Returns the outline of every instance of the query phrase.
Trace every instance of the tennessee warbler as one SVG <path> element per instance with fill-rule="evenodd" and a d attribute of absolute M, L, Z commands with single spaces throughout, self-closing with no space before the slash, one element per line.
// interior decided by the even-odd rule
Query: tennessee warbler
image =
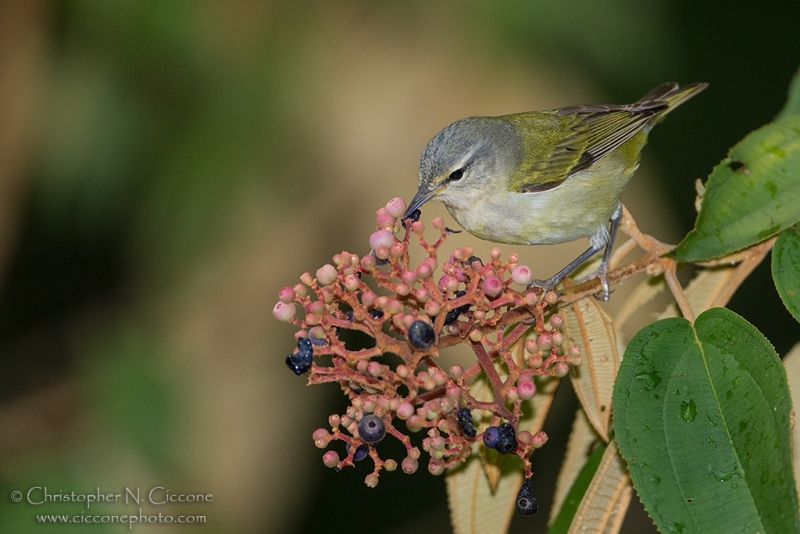
<path fill-rule="evenodd" d="M 589 237 L 590 247 L 567 266 L 546 280 L 533 280 L 529 286 L 550 290 L 582 263 L 605 247 L 602 263 L 595 274 L 602 282 L 602 299 L 609 299 L 608 262 L 622 212 L 621 194 L 637 167 L 650 129 L 670 111 L 705 88 L 708 84 L 696 83 L 681 88 L 675 83 L 668 82 L 658 86 L 635 103 L 628 105 L 577 105 L 546 111 L 535 111 L 495 117 L 468 117 L 450 124 L 430 140 L 422 154 L 419 167 L 420 185 L 404 216 L 408 217 L 430 199 L 440 200 L 459 224 L 473 235 L 486 240 L 511 244 L 556 244 Z"/>

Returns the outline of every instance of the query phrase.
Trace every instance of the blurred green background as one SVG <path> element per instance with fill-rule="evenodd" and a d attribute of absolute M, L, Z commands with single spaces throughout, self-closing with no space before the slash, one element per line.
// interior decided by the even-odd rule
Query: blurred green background
<path fill-rule="evenodd" d="M 142 507 L 145 514 L 206 514 L 209 522 L 201 527 L 135 526 L 139 532 L 448 532 L 444 481 L 426 474 L 385 474 L 374 491 L 362 485 L 368 466 L 336 474 L 324 467 L 310 434 L 344 406 L 335 386 L 308 388 L 284 366 L 294 329 L 271 318 L 277 291 L 342 250 L 364 253 L 376 209 L 395 196 L 411 197 L 416 187 L 416 161 L 427 140 L 448 123 L 466 115 L 506 113 L 588 102 L 630 103 L 663 81 L 710 82 L 710 88 L 654 130 L 641 172 L 625 201 L 645 231 L 673 242 L 692 227 L 695 178 L 706 176 L 731 145 L 778 113 L 800 59 L 800 6 L 797 2 L 593 0 L 480 2 L 167 1 L 33 1 L 0 3 L 0 532 L 37 532 L 36 513 L 137 513 L 134 505 L 14 504 L 8 495 L 37 486 L 83 494 L 162 486 L 174 493 L 213 493 L 213 503 Z M 733 308 L 759 327 L 784 354 L 798 330 L 776 295 L 763 265 L 734 299 Z M 537 496 L 546 510 L 560 454 L 556 440 L 537 455 Z M 545 249 L 534 269 L 547 276 L 584 243 Z M 564 411 L 552 413 L 546 428 L 554 435 L 570 426 L 573 403 L 565 391 Z M 542 513 L 531 519 L 514 519 L 513 532 L 543 532 L 548 518 Z M 626 532 L 653 531 L 637 503 L 630 510 Z M 125 527 L 59 525 L 51 532 L 117 532 Z M 461 235 L 479 251 L 491 246 Z"/>

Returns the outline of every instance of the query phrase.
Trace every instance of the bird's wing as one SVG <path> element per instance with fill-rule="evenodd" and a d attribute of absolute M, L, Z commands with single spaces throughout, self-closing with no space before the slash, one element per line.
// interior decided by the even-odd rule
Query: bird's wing
<path fill-rule="evenodd" d="M 511 189 L 518 192 L 534 192 L 555 188 L 572 175 L 588 168 L 627 141 L 643 128 L 655 116 L 668 108 L 667 102 L 650 99 L 643 99 L 637 103 L 628 105 L 587 105 L 566 107 L 552 111 L 553 117 L 558 119 L 560 126 L 557 130 L 562 138 L 548 145 L 553 148 L 547 153 L 541 153 L 530 159 L 534 160 L 511 179 Z"/>

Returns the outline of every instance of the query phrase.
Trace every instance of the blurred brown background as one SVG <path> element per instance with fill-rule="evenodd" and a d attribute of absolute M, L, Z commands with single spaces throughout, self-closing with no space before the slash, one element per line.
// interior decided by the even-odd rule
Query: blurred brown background
<path fill-rule="evenodd" d="M 706 175 L 731 145 L 778 113 L 800 59 L 799 4 L 773 1 L 768 8 L 741 0 L 718 2 L 608 0 L 478 2 L 302 1 L 109 2 L 31 0 L 0 4 L 0 532 L 36 532 L 36 513 L 137 513 L 134 506 L 12 503 L 9 494 L 37 486 L 77 493 L 121 493 L 126 488 L 162 486 L 173 493 L 214 494 L 213 504 L 142 507 L 145 514 L 206 514 L 209 523 L 200 527 L 134 526 L 138 532 L 445 532 L 449 530 L 443 479 L 427 475 L 385 474 L 375 491 L 362 485 L 367 467 L 335 474 L 323 466 L 310 434 L 344 406 L 335 386 L 308 388 L 282 362 L 293 347 L 293 328 L 273 320 L 271 310 L 279 291 L 342 250 L 365 253 L 375 210 L 395 195 L 409 198 L 416 188 L 416 161 L 427 140 L 449 122 L 467 115 L 507 113 L 587 102 L 632 102 L 662 81 L 710 82 L 710 88 L 657 128 L 626 202 L 645 231 L 676 242 L 693 224 L 693 179 Z M 778 301 L 763 265 L 732 304 L 786 353 L 796 327 Z M 524 250 L 538 276 L 548 276 L 585 244 Z M 545 507 L 553 487 L 544 474 L 558 468 L 557 444 L 542 450 L 538 496 Z M 544 532 L 546 513 L 515 521 L 512 531 Z M 58 525 L 51 532 L 121 532 L 126 527 Z M 628 532 L 642 532 L 648 520 L 633 509 Z M 457 238 L 483 254 L 492 246 L 464 234 Z M 563 420 L 551 416 L 551 428 L 569 428 L 568 408 Z M 426 209 L 425 218 L 446 212 L 438 206 Z"/>

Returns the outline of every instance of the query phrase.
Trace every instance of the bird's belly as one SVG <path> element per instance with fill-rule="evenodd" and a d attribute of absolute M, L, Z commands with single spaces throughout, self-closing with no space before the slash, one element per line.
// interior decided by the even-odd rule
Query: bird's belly
<path fill-rule="evenodd" d="M 486 240 L 512 244 L 557 244 L 591 236 L 603 231 L 617 206 L 623 190 L 633 170 L 627 173 L 609 173 L 603 176 L 581 172 L 571 177 L 563 185 L 547 191 L 527 193 L 506 192 L 502 195 L 495 194 L 473 199 L 474 203 L 466 209 L 447 208 L 458 223 L 472 234 Z"/>

